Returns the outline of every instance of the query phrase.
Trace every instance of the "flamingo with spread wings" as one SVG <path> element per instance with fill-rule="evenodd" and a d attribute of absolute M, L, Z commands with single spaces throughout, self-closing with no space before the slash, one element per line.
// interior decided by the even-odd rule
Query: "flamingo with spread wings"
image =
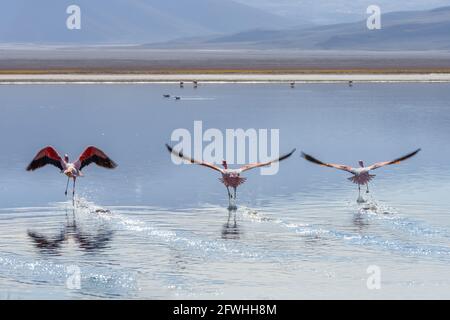
<path fill-rule="evenodd" d="M 272 160 L 271 161 L 249 164 L 237 169 L 232 169 L 228 168 L 228 163 L 224 160 L 222 162 L 223 169 L 213 164 L 203 161 L 199 161 L 184 155 L 182 151 L 176 151 L 170 146 L 166 144 L 168 151 L 174 155 L 193 164 L 197 164 L 214 170 L 220 173 L 222 176 L 219 180 L 224 184 L 227 189 L 229 202 L 230 207 L 234 207 L 231 204 L 231 200 L 236 198 L 237 188 L 246 181 L 246 178 L 240 176 L 242 173 L 252 169 L 271 165 L 273 163 L 281 161 L 286 159 L 290 157 L 296 150 L 295 148 L 289 153 Z M 230 191 L 231 187 L 233 190 L 233 195 Z"/>
<path fill-rule="evenodd" d="M 70 178 L 73 179 L 73 200 L 75 195 L 75 186 L 77 177 L 83 176 L 82 171 L 83 168 L 93 163 L 105 168 L 112 169 L 116 168 L 117 164 L 112 160 L 101 150 L 93 146 L 87 147 L 85 150 L 75 162 L 71 163 L 67 154 L 62 158 L 54 148 L 49 145 L 38 152 L 26 169 L 28 171 L 33 171 L 49 164 L 59 168 L 68 178 L 65 193 L 67 195 Z"/>
<path fill-rule="evenodd" d="M 369 193 L 369 189 L 368 185 L 371 180 L 376 176 L 370 173 L 371 171 L 388 165 L 397 164 L 406 160 L 416 155 L 421 149 L 420 148 L 399 158 L 390 161 L 380 162 L 374 164 L 369 166 L 365 166 L 363 160 L 357 161 L 360 167 L 356 168 L 346 165 L 327 163 L 321 161 L 303 152 L 302 153 L 302 157 L 308 161 L 319 165 L 333 168 L 345 171 L 354 175 L 347 179 L 358 185 L 359 194 L 358 201 L 363 201 L 360 193 L 361 185 L 366 185 L 366 193 Z"/>

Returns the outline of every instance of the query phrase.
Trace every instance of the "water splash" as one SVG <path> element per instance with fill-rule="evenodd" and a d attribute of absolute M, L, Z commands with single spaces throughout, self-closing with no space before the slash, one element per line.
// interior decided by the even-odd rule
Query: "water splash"
<path fill-rule="evenodd" d="M 377 221 L 394 230 L 404 232 L 414 236 L 429 237 L 441 237 L 450 239 L 450 234 L 447 230 L 426 225 L 423 221 L 403 216 L 395 209 L 378 202 L 372 198 L 364 204 L 358 207 L 358 212 L 372 221 Z"/>
<path fill-rule="evenodd" d="M 312 237 L 343 241 L 350 245 L 365 246 L 385 250 L 405 256 L 415 257 L 419 256 L 424 257 L 429 257 L 443 260 L 450 261 L 450 248 L 446 246 L 420 244 L 396 240 L 386 239 L 380 236 L 370 235 L 356 234 L 345 231 L 341 231 L 330 229 L 308 224 L 303 224 L 288 222 L 281 219 L 275 219 L 267 217 L 254 210 L 245 207 L 242 215 L 253 222 L 264 223 L 272 223 L 304 237 Z M 364 204 L 363 212 L 370 210 L 371 214 L 379 216 L 379 212 L 383 212 L 383 215 L 395 213 L 391 208 L 379 206 L 374 207 L 375 204 L 369 202 Z"/>
<path fill-rule="evenodd" d="M 69 268 L 73 264 L 41 259 L 36 259 L 17 254 L 4 252 L 0 254 L 0 276 L 7 278 L 23 283 L 56 286 L 65 288 L 67 280 L 71 274 Z M 80 271 L 81 289 L 72 292 L 76 293 L 92 295 L 101 297 L 124 296 L 133 296 L 135 291 L 138 290 L 135 272 L 113 268 L 109 266 L 97 266 L 76 264 Z"/>
<path fill-rule="evenodd" d="M 84 199 L 80 198 L 77 203 L 78 213 L 91 215 L 94 214 L 98 218 L 114 224 L 115 228 L 130 231 L 139 232 L 150 238 L 149 240 L 164 243 L 170 246 L 174 246 L 186 252 L 194 253 L 198 256 L 209 259 L 213 258 L 222 259 L 224 255 L 252 259 L 260 259 L 269 258 L 270 254 L 259 248 L 254 248 L 244 247 L 235 242 L 228 242 L 222 239 L 217 239 L 213 240 L 203 239 L 197 234 L 186 230 L 166 230 L 154 223 L 150 223 L 126 216 L 120 213 L 110 211 Z M 165 212 L 160 209 L 152 208 L 153 213 L 158 212 Z M 278 256 L 272 254 L 272 258 L 278 258 Z M 142 206 L 138 209 L 142 210 Z"/>

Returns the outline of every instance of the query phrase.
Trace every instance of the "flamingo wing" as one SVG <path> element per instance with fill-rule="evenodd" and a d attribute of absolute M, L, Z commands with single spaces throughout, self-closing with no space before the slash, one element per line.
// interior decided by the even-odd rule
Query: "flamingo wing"
<path fill-rule="evenodd" d="M 78 170 L 81 170 L 92 163 L 98 164 L 96 165 L 109 169 L 113 169 L 117 167 L 117 164 L 111 159 L 101 150 L 93 146 L 89 146 L 85 150 L 80 156 L 78 160 L 75 165 Z"/>
<path fill-rule="evenodd" d="M 222 173 L 222 169 L 212 164 L 207 162 L 201 161 L 196 160 L 185 155 L 184 155 L 182 151 L 176 152 L 172 147 L 167 144 L 166 145 L 166 146 L 169 152 L 176 156 L 180 158 L 188 161 L 193 164 L 196 164 L 207 167 L 214 170 L 218 171 Z"/>
<path fill-rule="evenodd" d="M 395 159 L 391 161 L 381 162 L 376 163 L 368 167 L 370 171 L 384 166 L 395 164 L 399 164 L 399 163 L 408 159 L 414 156 L 419 152 L 422 150 L 420 148 L 410 153 L 399 158 Z"/>
<path fill-rule="evenodd" d="M 42 167 L 48 164 L 50 164 L 60 169 L 60 170 L 64 170 L 63 167 L 63 161 L 59 154 L 58 153 L 53 147 L 49 146 L 47 146 L 38 152 L 26 169 L 28 171 L 33 171 Z"/>
<path fill-rule="evenodd" d="M 250 164 L 244 166 L 239 169 L 242 172 L 244 172 L 255 168 L 267 166 L 273 163 L 281 161 L 286 159 L 290 157 L 296 150 L 297 149 L 293 149 L 292 151 L 287 154 L 281 156 L 277 158 L 270 161 L 260 163 L 256 163 Z"/>
<path fill-rule="evenodd" d="M 349 166 L 345 165 L 328 163 L 325 163 L 303 152 L 302 153 L 302 157 L 306 160 L 313 163 L 323 166 L 329 167 L 353 173 L 353 168 Z"/>
<path fill-rule="evenodd" d="M 58 236 L 54 238 L 50 238 L 43 235 L 30 230 L 27 230 L 27 235 L 35 242 L 36 246 L 40 248 L 51 249 L 56 249 L 60 246 L 63 241 L 67 240 L 67 237 L 65 231 L 62 231 Z"/>

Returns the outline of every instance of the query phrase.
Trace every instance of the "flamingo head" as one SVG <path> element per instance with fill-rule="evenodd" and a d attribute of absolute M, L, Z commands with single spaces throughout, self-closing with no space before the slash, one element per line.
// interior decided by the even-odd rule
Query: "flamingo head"
<path fill-rule="evenodd" d="M 364 162 L 361 160 L 359 160 L 358 163 L 360 166 L 360 167 L 364 167 Z"/>
<path fill-rule="evenodd" d="M 222 163 L 222 167 L 223 165 L 224 169 L 227 169 L 228 168 L 226 160 L 223 160 Z"/>
<path fill-rule="evenodd" d="M 64 156 L 64 160 L 67 164 L 69 161 L 69 157 L 66 153 Z"/>

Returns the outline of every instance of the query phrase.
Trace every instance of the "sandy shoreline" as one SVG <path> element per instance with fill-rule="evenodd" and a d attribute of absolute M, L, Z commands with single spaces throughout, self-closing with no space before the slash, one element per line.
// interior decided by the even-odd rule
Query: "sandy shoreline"
<path fill-rule="evenodd" d="M 196 80 L 200 82 L 215 83 L 277 83 L 290 82 L 294 81 L 300 83 L 325 83 L 346 82 L 350 81 L 359 82 L 450 82 L 450 73 L 431 73 L 427 74 L 0 74 L 0 84 L 57 84 L 72 83 L 76 84 L 103 83 L 174 83 L 182 81 L 189 82 Z"/>

